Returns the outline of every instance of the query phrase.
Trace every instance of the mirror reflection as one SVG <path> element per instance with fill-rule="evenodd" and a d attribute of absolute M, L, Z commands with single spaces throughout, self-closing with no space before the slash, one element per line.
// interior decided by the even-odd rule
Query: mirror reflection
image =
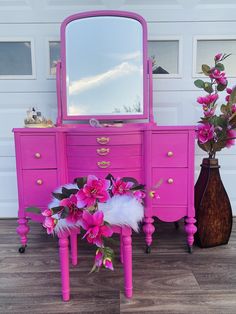
<path fill-rule="evenodd" d="M 70 116 L 92 115 L 118 115 L 143 114 L 143 48 L 142 25 L 136 20 L 128 18 L 112 16 L 99 16 L 80 19 L 70 22 L 66 28 L 66 66 L 67 106 L 67 113 Z"/>

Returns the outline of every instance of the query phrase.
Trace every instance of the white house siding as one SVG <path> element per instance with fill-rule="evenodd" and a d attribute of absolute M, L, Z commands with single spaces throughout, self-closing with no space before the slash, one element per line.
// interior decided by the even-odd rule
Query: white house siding
<path fill-rule="evenodd" d="M 235 35 L 236 23 L 236 2 L 231 0 L 116 0 L 35 0 L 0 0 L 0 39 L 7 38 L 33 39 L 36 75 L 34 79 L 0 79 L 0 217 L 17 217 L 17 192 L 13 135 L 11 131 L 13 127 L 22 127 L 26 111 L 28 107 L 35 105 L 47 116 L 55 120 L 56 114 L 56 96 L 55 79 L 48 78 L 48 52 L 47 39 L 59 40 L 59 30 L 61 21 L 67 16 L 74 13 L 92 10 L 116 9 L 136 12 L 144 16 L 148 23 L 148 31 L 149 39 L 168 38 L 176 37 L 181 39 L 182 51 L 180 57 L 181 75 L 176 78 L 154 78 L 154 115 L 160 125 L 172 125 L 196 124 L 201 114 L 201 109 L 194 99 L 201 93 L 194 87 L 193 66 L 193 36 L 206 35 L 212 36 Z M 220 161 L 222 178 L 229 195 L 234 212 L 236 215 L 236 194 L 235 190 L 236 160 L 236 146 L 230 150 L 226 149 L 218 155 Z M 196 179 L 199 172 L 199 165 L 204 154 L 196 146 Z M 230 78 L 230 85 L 236 82 L 236 78 Z"/>

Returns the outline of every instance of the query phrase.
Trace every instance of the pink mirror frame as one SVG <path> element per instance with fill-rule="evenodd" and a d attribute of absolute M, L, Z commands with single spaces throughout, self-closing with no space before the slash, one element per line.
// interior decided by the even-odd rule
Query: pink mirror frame
<path fill-rule="evenodd" d="M 93 117 L 89 115 L 83 116 L 68 116 L 67 112 L 66 77 L 66 40 L 65 36 L 66 30 L 66 26 L 71 22 L 75 20 L 84 18 L 102 16 L 112 16 L 125 17 L 129 18 L 134 19 L 141 23 L 143 32 L 143 98 L 144 110 L 142 115 L 116 115 L 96 116 L 96 118 L 103 120 L 132 120 L 149 119 L 150 122 L 153 121 L 152 112 L 152 75 L 150 66 L 151 62 L 147 56 L 147 26 L 146 22 L 143 17 L 133 12 L 119 11 L 106 10 L 104 11 L 97 11 L 85 12 L 72 15 L 68 17 L 62 22 L 61 27 L 61 61 L 57 65 L 57 72 L 56 76 L 57 80 L 57 94 L 58 110 L 57 125 L 62 125 L 62 120 L 78 120 L 88 120 Z"/>

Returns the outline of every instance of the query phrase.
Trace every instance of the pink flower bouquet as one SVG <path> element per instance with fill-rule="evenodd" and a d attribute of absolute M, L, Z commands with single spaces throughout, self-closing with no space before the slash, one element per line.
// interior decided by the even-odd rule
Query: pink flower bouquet
<path fill-rule="evenodd" d="M 209 158 L 215 158 L 216 152 L 226 147 L 228 148 L 235 144 L 236 132 L 236 86 L 232 88 L 227 88 L 228 83 L 224 69 L 223 60 L 230 56 L 225 54 L 219 53 L 214 58 L 214 66 L 211 67 L 205 64 L 202 65 L 202 70 L 205 76 L 209 77 L 209 81 L 204 81 L 199 79 L 194 82 L 195 86 L 204 90 L 208 94 L 197 98 L 197 102 L 202 106 L 203 112 L 203 116 L 199 122 L 197 129 L 198 146 L 209 154 Z M 217 103 L 219 96 L 218 92 L 226 91 L 227 94 L 225 98 L 227 104 L 222 104 L 220 108 L 220 113 L 217 114 Z"/>

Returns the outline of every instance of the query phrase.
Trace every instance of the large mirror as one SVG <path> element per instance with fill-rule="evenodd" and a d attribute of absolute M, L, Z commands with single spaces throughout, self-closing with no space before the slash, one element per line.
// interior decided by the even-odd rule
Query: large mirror
<path fill-rule="evenodd" d="M 64 66 L 64 101 L 66 109 L 65 119 L 75 118 L 82 119 L 95 116 L 107 119 L 115 119 L 120 116 L 127 119 L 131 117 L 138 118 L 146 118 L 145 95 L 146 47 L 144 44 L 144 31 L 142 23 L 136 19 L 124 16 L 108 15 L 99 15 L 74 19 L 65 25 L 64 30 L 64 53 L 62 57 L 62 68 Z"/>

